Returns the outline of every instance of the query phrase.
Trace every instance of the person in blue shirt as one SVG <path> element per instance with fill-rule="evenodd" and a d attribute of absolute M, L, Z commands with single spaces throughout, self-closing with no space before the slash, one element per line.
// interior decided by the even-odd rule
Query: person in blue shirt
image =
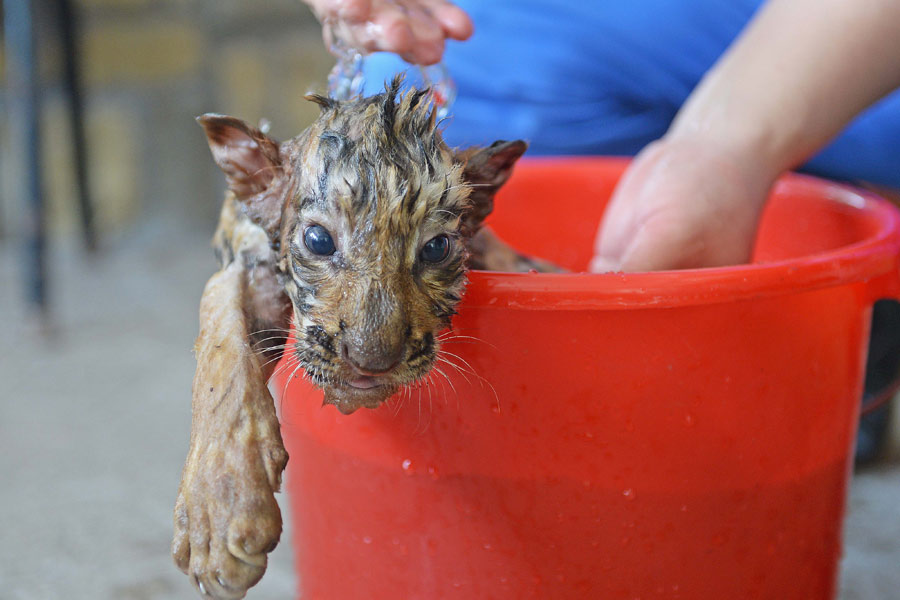
<path fill-rule="evenodd" d="M 365 71 L 370 92 L 381 90 L 384 81 L 409 63 L 428 65 L 443 59 L 459 90 L 444 137 L 452 145 L 485 144 L 494 140 L 524 138 L 530 142 L 529 154 L 622 154 L 635 156 L 609 203 L 597 236 L 593 271 L 645 271 L 740 264 L 749 259 L 759 219 L 771 185 L 784 170 L 799 169 L 819 175 L 900 189 L 900 92 L 894 91 L 900 84 L 900 3 L 895 0 L 651 0 L 571 2 L 564 0 L 350 0 L 305 0 L 330 31 L 351 45 L 372 52 Z M 890 346 L 885 368 L 895 378 L 900 354 L 900 312 L 877 304 L 874 341 Z M 879 335 L 880 322 L 898 322 L 891 335 Z"/>
<path fill-rule="evenodd" d="M 781 171 L 797 167 L 832 178 L 859 180 L 900 188 L 900 168 L 895 157 L 900 136 L 900 94 L 895 93 L 849 122 L 900 82 L 900 4 L 892 0 L 774 0 L 764 3 L 759 0 L 654 0 L 571 2 L 560 0 L 460 0 L 456 5 L 442 0 L 307 0 L 319 17 L 341 26 L 341 35 L 363 49 L 395 53 L 372 55 L 367 64 L 368 81 L 374 91 L 403 65 L 398 55 L 412 63 L 428 64 L 444 60 L 460 91 L 446 135 L 450 144 L 465 145 L 512 138 L 528 139 L 531 154 L 638 154 L 604 218 L 594 269 L 634 271 L 733 264 L 746 260 L 767 189 Z M 729 223 L 728 239 L 722 239 L 722 221 Z M 464 44 L 444 43 L 469 38 Z"/>

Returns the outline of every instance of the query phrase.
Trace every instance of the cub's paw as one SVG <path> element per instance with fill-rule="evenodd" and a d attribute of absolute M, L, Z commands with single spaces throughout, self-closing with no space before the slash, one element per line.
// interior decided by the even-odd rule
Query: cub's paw
<path fill-rule="evenodd" d="M 244 597 L 248 589 L 259 581 L 266 569 L 267 555 L 278 543 L 282 528 L 281 514 L 274 496 L 279 487 L 281 475 L 287 461 L 287 455 L 276 429 L 275 435 L 263 440 L 245 430 L 224 438 L 196 438 L 187 460 L 175 508 L 172 553 L 177 566 L 190 577 L 195 586 L 203 596 L 221 599 L 238 599 Z"/>

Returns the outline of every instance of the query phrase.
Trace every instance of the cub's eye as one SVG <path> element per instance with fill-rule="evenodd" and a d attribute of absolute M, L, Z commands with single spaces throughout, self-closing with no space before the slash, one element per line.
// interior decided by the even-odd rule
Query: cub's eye
<path fill-rule="evenodd" d="M 306 246 L 313 254 L 325 256 L 334 254 L 336 250 L 334 242 L 332 238 L 326 229 L 320 225 L 312 225 L 305 230 L 304 235 L 304 242 Z"/>
<path fill-rule="evenodd" d="M 450 238 L 446 235 L 440 235 L 433 238 L 424 245 L 420 252 L 420 256 L 421 260 L 431 263 L 439 263 L 445 259 L 448 255 L 450 250 Z"/>

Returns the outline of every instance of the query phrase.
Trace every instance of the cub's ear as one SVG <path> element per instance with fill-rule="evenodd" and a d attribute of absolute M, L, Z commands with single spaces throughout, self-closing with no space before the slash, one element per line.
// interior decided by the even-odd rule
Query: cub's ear
<path fill-rule="evenodd" d="M 239 202 L 245 214 L 254 222 L 262 227 L 273 244 L 278 246 L 286 180 L 279 151 L 279 143 L 258 130 L 235 118 L 216 114 L 205 114 L 196 119 L 204 129 L 214 160 L 226 175 L 228 186 Z"/>
<path fill-rule="evenodd" d="M 279 154 L 279 144 L 260 131 L 233 117 L 210 113 L 201 116 L 196 119 L 204 129 L 215 161 L 225 174 L 229 189 L 242 201 L 267 189 L 281 172 L 281 160 Z"/>
<path fill-rule="evenodd" d="M 457 154 L 456 159 L 464 164 L 463 180 L 472 187 L 469 198 L 470 206 L 463 218 L 461 229 L 463 235 L 470 236 L 475 234 L 493 209 L 493 199 L 497 191 L 511 176 L 514 165 L 527 149 L 527 143 L 520 140 L 515 141 L 498 141 L 485 148 L 469 148 Z"/>

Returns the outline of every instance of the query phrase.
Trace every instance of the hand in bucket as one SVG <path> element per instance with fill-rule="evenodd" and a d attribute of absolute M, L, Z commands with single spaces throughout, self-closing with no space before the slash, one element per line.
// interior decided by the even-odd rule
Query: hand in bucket
<path fill-rule="evenodd" d="M 721 266 L 749 261 L 757 227 L 769 186 L 782 171 L 798 166 L 819 150 L 859 112 L 900 84 L 899 4 L 890 0 L 871 0 L 862 5 L 831 0 L 770 0 L 689 96 L 665 137 L 640 153 L 622 179 L 605 214 L 591 268 L 595 271 L 644 271 Z"/>
<path fill-rule="evenodd" d="M 770 186 L 776 175 L 733 151 L 727 151 L 703 140 L 664 138 L 647 146 L 636 158 L 621 180 L 607 208 L 596 245 L 596 255 L 590 266 L 593 272 L 623 271 L 634 272 L 732 265 L 747 262 L 750 258 L 760 215 Z"/>

